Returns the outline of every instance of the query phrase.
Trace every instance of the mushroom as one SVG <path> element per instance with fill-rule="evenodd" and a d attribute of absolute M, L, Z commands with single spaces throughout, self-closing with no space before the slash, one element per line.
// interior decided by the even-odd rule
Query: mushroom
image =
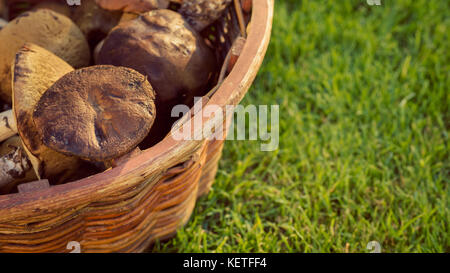
<path fill-rule="evenodd" d="M 200 32 L 215 21 L 220 18 L 222 14 L 232 0 L 183 0 L 180 8 L 178 11 L 193 27 L 196 31 Z"/>
<path fill-rule="evenodd" d="M 47 90 L 38 102 L 33 115 L 34 122 L 44 144 L 54 150 L 64 154 L 81 158 L 87 161 L 108 163 L 133 151 L 148 133 L 152 125 L 156 114 L 154 102 L 155 95 L 152 87 L 145 77 L 133 69 L 106 65 L 107 66 L 94 66 L 76 70 L 65 75 Z"/>
<path fill-rule="evenodd" d="M 77 24 L 87 39 L 92 49 L 93 47 L 106 37 L 110 30 L 118 24 L 120 20 L 122 15 L 122 11 L 112 11 L 106 10 L 102 8 L 96 4 L 95 0 L 83 0 L 80 6 L 78 6 L 74 9 L 72 17 L 73 21 Z"/>
<path fill-rule="evenodd" d="M 34 108 L 42 95 L 49 87 L 61 77 L 74 69 L 71 66 L 52 53 L 36 45 L 27 43 L 17 53 L 12 69 L 14 77 L 13 88 L 13 119 L 16 123 L 18 132 L 28 156 L 39 179 L 46 178 L 55 183 L 59 183 L 68 179 L 76 172 L 80 163 L 79 159 L 61 154 L 48 148 L 42 143 L 32 118 Z"/>
<path fill-rule="evenodd" d="M 70 6 L 66 3 L 51 1 L 44 1 L 39 3 L 33 7 L 33 10 L 42 9 L 48 9 L 66 16 L 69 17 L 71 16 L 71 10 Z"/>
<path fill-rule="evenodd" d="M 7 110 L 1 113 L 0 114 L 0 141 L 6 140 L 7 139 L 17 134 L 17 126 L 15 121 L 13 117 L 13 111 L 11 110 Z"/>
<path fill-rule="evenodd" d="M 24 150 L 20 137 L 16 135 L 3 142 L 0 148 L 0 193 L 6 193 L 10 192 L 13 187 L 21 183 L 37 180 L 37 177 L 32 167 Z"/>
<path fill-rule="evenodd" d="M 120 10 L 125 12 L 138 13 L 143 13 L 151 10 L 158 9 L 164 9 L 169 6 L 170 0 L 95 0 L 99 6 L 105 9 L 110 10 Z"/>
<path fill-rule="evenodd" d="M 172 124 L 175 120 L 171 118 L 171 109 L 178 104 L 192 105 L 194 96 L 202 96 L 216 74 L 216 61 L 215 56 L 199 34 L 176 12 L 162 9 L 151 11 L 140 16 L 137 19 L 121 23 L 109 33 L 100 51 L 98 58 L 98 64 L 107 64 L 132 68 L 148 77 L 156 93 L 156 106 L 158 113 L 156 120 L 148 139 L 144 141 L 143 148 L 156 143 L 169 132 Z"/>
<path fill-rule="evenodd" d="M 187 104 L 191 103 L 195 95 L 201 95 L 205 88 L 213 77 L 216 69 L 215 57 L 198 33 L 190 27 L 178 13 L 170 10 L 155 10 L 142 15 L 136 19 L 122 23 L 111 31 L 107 37 L 100 51 L 98 63 L 129 67 L 134 69 L 148 77 L 157 94 L 158 103 L 171 104 L 183 103 Z"/>
<path fill-rule="evenodd" d="M 138 14 L 130 13 L 123 13 L 120 19 L 118 24 L 136 19 L 136 18 L 140 16 Z M 98 42 L 93 51 L 94 62 L 97 63 L 98 63 L 99 60 L 98 57 L 100 53 L 100 51 L 104 43 L 105 39 L 104 39 L 99 42 Z"/>
<path fill-rule="evenodd" d="M 30 42 L 42 47 L 52 52 L 74 67 L 82 67 L 88 65 L 90 60 L 90 53 L 88 44 L 81 31 L 70 19 L 65 16 L 46 9 L 41 9 L 23 13 L 12 21 L 0 31 L 0 66 L 0 96 L 7 102 L 11 102 L 11 65 L 18 49 L 26 42 Z"/>
<path fill-rule="evenodd" d="M 28 11 L 40 9 L 48 9 L 64 15 L 69 17 L 71 13 L 70 5 L 67 4 L 65 0 L 5 0 L 7 5 L 9 13 L 7 18 L 11 20 L 15 18 L 21 14 Z"/>
<path fill-rule="evenodd" d="M 15 148 L 22 147 L 22 144 L 19 136 L 17 135 L 15 135 L 13 136 L 2 142 L 2 143 L 0 146 L 0 156 L 2 156 L 12 151 L 14 147 Z"/>

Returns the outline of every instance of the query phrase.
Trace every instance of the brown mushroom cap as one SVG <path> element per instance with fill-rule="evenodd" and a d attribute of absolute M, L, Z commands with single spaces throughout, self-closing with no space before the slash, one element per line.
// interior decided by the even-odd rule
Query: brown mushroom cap
<path fill-rule="evenodd" d="M 54 54 L 36 45 L 27 43 L 17 53 L 13 67 L 14 78 L 13 85 L 13 110 L 18 132 L 24 144 L 24 147 L 37 174 L 42 178 L 47 178 L 51 180 L 63 180 L 71 175 L 77 169 L 78 159 L 73 157 L 69 157 L 54 151 L 44 146 L 41 140 L 36 127 L 32 119 L 33 112 L 35 107 L 42 95 L 51 85 L 68 72 L 73 71 L 72 67 Z"/>
<path fill-rule="evenodd" d="M 90 52 L 88 44 L 81 31 L 70 19 L 63 15 L 46 9 L 42 9 L 34 11 L 26 12 L 17 17 L 6 26 L 0 30 L 0 87 L 1 90 L 0 95 L 6 101 L 11 102 L 11 67 L 16 53 L 25 42 L 30 42 L 42 47 L 52 52 L 74 67 L 80 67 L 88 65 L 90 60 Z"/>
<path fill-rule="evenodd" d="M 71 18 L 79 27 L 84 34 L 92 49 L 99 42 L 106 37 L 110 30 L 118 24 L 122 16 L 122 12 L 118 11 L 111 11 L 103 9 L 96 4 L 95 0 L 82 0 L 80 6 L 76 6 L 73 11 Z"/>
<path fill-rule="evenodd" d="M 109 10 L 121 10 L 125 12 L 141 13 L 156 9 L 166 9 L 169 5 L 170 0 L 96 0 L 97 4 L 103 8 Z"/>
<path fill-rule="evenodd" d="M 131 69 L 123 67 L 105 66 L 92 66 L 68 73 L 47 90 L 40 100 L 34 112 L 33 118 L 43 141 L 47 146 L 62 153 L 93 161 L 105 161 L 122 156 L 137 146 L 149 132 L 155 117 L 154 92 L 146 77 Z"/>
<path fill-rule="evenodd" d="M 201 95 L 207 85 L 214 74 L 216 69 L 215 57 L 202 38 L 178 13 L 170 10 L 154 10 L 140 16 L 136 19 L 122 23 L 112 30 L 105 41 L 98 57 L 98 63 L 129 67 L 134 69 L 148 77 L 157 94 L 158 103 L 171 104 L 181 103 L 190 104 L 194 95 Z"/>

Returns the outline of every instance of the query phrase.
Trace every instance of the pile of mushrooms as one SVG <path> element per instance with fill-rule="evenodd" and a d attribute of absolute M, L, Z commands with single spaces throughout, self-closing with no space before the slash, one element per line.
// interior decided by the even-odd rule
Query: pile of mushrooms
<path fill-rule="evenodd" d="M 0 1 L 0 96 L 2 103 L 10 105 L 10 109 L 0 114 L 0 194 L 17 191 L 18 185 L 40 179 L 48 179 L 51 184 L 65 183 L 115 167 L 121 162 L 139 153 L 142 147 L 146 148 L 160 141 L 169 131 L 174 121 L 170 115 L 172 107 L 178 104 L 192 105 L 195 96 L 204 96 L 216 83 L 219 68 L 214 50 L 201 34 L 203 29 L 219 18 L 232 0 L 81 0 L 81 6 L 70 6 L 64 1 L 49 0 L 45 1 L 29 0 L 24 10 L 7 13 L 18 0 Z"/>

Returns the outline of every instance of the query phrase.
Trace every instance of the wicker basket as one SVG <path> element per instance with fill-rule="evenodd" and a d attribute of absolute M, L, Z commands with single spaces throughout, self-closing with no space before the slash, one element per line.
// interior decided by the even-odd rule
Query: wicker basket
<path fill-rule="evenodd" d="M 204 140 L 177 141 L 169 136 L 155 146 L 107 171 L 84 179 L 62 185 L 47 187 L 28 187 L 27 191 L 8 195 L 0 196 L 0 252 L 68 252 L 67 247 L 68 242 L 75 241 L 80 243 L 82 252 L 142 252 L 157 239 L 164 239 L 174 235 L 177 229 L 188 221 L 198 197 L 207 193 L 212 185 L 217 169 L 224 141 L 214 140 Z M 238 104 L 248 90 L 263 60 L 270 38 L 273 13 L 273 0 L 253 0 L 253 8 L 251 14 L 251 25 L 244 48 L 235 66 L 216 91 L 210 98 L 205 97 L 202 103 L 222 106 Z M 231 6 L 226 16 L 216 24 L 216 30 L 222 30 L 215 34 L 220 44 L 219 54 L 224 59 L 236 35 L 236 31 L 229 31 L 238 28 L 235 8 Z"/>

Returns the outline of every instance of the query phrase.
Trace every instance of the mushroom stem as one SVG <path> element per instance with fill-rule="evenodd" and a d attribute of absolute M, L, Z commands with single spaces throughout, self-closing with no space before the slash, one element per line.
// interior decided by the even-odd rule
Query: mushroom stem
<path fill-rule="evenodd" d="M 5 140 L 17 134 L 17 127 L 15 119 L 14 119 L 12 110 L 9 110 L 2 113 L 0 113 L 0 142 Z"/>
<path fill-rule="evenodd" d="M 28 170 L 32 167 L 27 158 L 25 153 L 22 148 L 17 147 L 9 153 L 0 158 L 0 187 L 6 186 L 12 183 L 17 179 L 25 176 Z"/>

